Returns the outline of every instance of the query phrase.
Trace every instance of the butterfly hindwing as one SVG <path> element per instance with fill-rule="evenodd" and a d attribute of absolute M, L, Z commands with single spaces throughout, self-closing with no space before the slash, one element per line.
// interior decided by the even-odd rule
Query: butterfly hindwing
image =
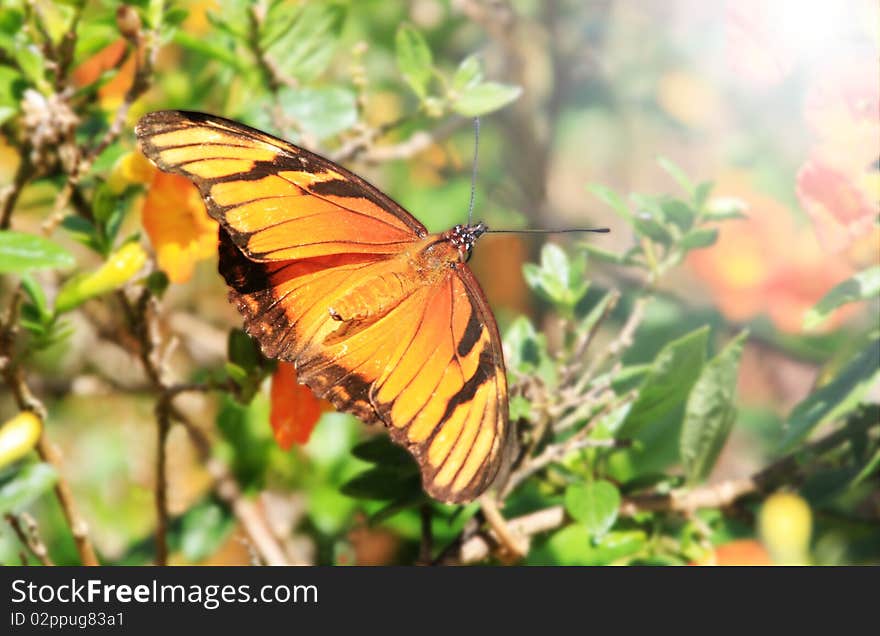
<path fill-rule="evenodd" d="M 136 127 L 143 151 L 163 170 L 184 175 L 197 184 L 211 215 L 219 221 L 219 268 L 230 288 L 230 299 L 243 315 L 247 332 L 259 342 L 265 356 L 295 363 L 298 378 L 318 395 L 369 423 L 382 421 L 395 441 L 408 449 L 420 464 L 425 490 L 435 498 L 449 502 L 467 502 L 482 492 L 496 476 L 509 434 L 506 380 L 497 326 L 480 287 L 454 247 L 439 235 L 430 235 L 417 220 L 374 187 L 334 163 L 261 132 L 230 121 L 201 114 L 165 111 L 148 115 Z"/>

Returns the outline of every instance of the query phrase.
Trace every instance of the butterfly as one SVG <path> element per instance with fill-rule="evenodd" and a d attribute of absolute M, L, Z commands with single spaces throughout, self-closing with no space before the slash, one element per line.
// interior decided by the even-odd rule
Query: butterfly
<path fill-rule="evenodd" d="M 161 111 L 146 114 L 135 127 L 142 152 L 162 170 L 187 177 L 198 187 L 209 214 L 219 222 L 219 270 L 230 288 L 229 297 L 244 317 L 245 330 L 258 342 L 265 356 L 295 363 L 298 380 L 342 411 L 350 412 L 367 423 L 383 422 L 393 441 L 407 449 L 419 464 L 424 489 L 435 499 L 453 504 L 472 500 L 490 487 L 507 453 L 510 431 L 506 377 L 499 330 L 483 291 L 466 263 L 476 240 L 487 230 L 485 224 L 459 225 L 443 233 L 431 233 L 409 212 L 369 183 L 331 161 L 268 134 L 230 120 L 197 112 Z"/>

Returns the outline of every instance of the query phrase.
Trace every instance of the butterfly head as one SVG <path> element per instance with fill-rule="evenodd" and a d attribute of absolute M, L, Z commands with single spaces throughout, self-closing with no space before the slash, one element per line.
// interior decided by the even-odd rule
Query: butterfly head
<path fill-rule="evenodd" d="M 467 261 L 470 257 L 472 248 L 478 238 L 488 231 L 488 227 L 482 221 L 474 225 L 457 225 L 453 228 L 447 234 L 449 242 L 458 250 L 462 261 Z"/>

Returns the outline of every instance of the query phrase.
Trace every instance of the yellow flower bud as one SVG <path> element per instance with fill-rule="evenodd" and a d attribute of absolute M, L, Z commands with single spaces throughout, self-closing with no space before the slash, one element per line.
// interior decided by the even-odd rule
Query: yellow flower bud
<path fill-rule="evenodd" d="M 42 427 L 42 422 L 35 414 L 29 411 L 23 411 L 5 422 L 0 429 L 0 469 L 20 459 L 32 450 L 39 439 Z"/>
<path fill-rule="evenodd" d="M 61 289 L 56 300 L 56 310 L 60 313 L 71 310 L 91 298 L 114 290 L 120 287 L 137 273 L 146 263 L 147 255 L 142 246 L 136 242 L 128 242 L 109 257 L 105 263 L 93 273 L 77 276 L 68 281 Z"/>
<path fill-rule="evenodd" d="M 779 492 L 769 497 L 763 504 L 759 518 L 759 532 L 765 546 L 777 564 L 792 565 L 806 565 L 809 560 L 809 547 L 812 528 L 812 516 L 810 507 L 804 499 L 793 493 Z"/>

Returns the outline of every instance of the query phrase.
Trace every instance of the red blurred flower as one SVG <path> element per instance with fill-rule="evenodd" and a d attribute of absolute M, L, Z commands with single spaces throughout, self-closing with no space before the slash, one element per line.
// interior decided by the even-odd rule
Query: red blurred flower
<path fill-rule="evenodd" d="M 861 186 L 870 184 L 871 176 L 867 170 L 863 171 L 863 184 L 856 182 L 851 175 L 819 158 L 812 158 L 802 167 L 797 176 L 797 194 L 801 204 L 811 217 L 817 237 L 825 249 L 832 253 L 838 253 L 848 248 L 855 242 L 875 234 L 874 222 L 878 213 L 876 199 L 869 200 L 866 188 Z M 874 261 L 880 256 L 875 252 Z"/>
<path fill-rule="evenodd" d="M 855 266 L 862 267 L 877 262 L 880 249 L 880 231 L 873 225 L 878 212 L 877 202 L 880 197 L 880 172 L 877 168 L 880 133 L 880 87 L 876 62 L 867 63 L 861 59 L 850 59 L 817 72 L 805 100 L 804 119 L 816 138 L 817 146 L 798 174 L 797 193 L 801 204 L 811 217 L 817 236 L 825 249 L 834 254 L 843 252 Z"/>
<path fill-rule="evenodd" d="M 306 444 L 310 436 L 322 413 L 333 410 L 332 404 L 319 398 L 307 387 L 298 383 L 294 364 L 280 361 L 272 378 L 270 398 L 271 402 L 270 422 L 277 442 L 282 449 L 287 450 L 294 444 Z"/>

